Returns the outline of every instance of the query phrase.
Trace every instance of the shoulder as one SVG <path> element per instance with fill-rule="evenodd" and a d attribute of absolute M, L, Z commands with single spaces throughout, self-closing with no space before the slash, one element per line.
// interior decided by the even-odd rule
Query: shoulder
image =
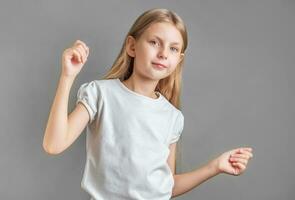
<path fill-rule="evenodd" d="M 182 126 L 184 122 L 184 116 L 181 110 L 177 109 L 175 110 L 177 110 L 176 113 L 176 117 L 175 121 L 178 125 L 179 123 L 181 127 Z"/>
<path fill-rule="evenodd" d="M 116 80 L 117 79 L 98 79 L 100 80 L 95 80 L 91 81 L 91 82 L 101 89 L 108 88 L 108 87 L 112 87 L 114 84 Z"/>
<path fill-rule="evenodd" d="M 100 96 L 104 93 L 105 89 L 105 88 L 109 88 L 109 87 L 113 81 L 111 80 L 113 79 L 104 80 L 106 79 L 103 79 L 99 80 L 94 80 L 82 83 L 79 88 L 78 90 L 78 94 L 79 96 L 83 95 L 92 96 L 97 97 L 95 96 Z"/>
<path fill-rule="evenodd" d="M 90 82 L 85 82 L 81 84 L 80 89 L 84 89 L 88 88 L 87 89 L 92 91 L 95 92 L 95 91 L 102 92 L 107 88 L 109 88 L 113 86 L 115 84 L 113 84 L 115 80 L 116 79 L 95 79 L 97 80 L 88 81 Z"/>
<path fill-rule="evenodd" d="M 184 116 L 182 110 L 181 110 L 176 107 L 168 100 L 163 96 L 165 102 L 164 107 L 165 113 L 169 114 L 169 117 L 172 123 L 173 124 L 177 126 L 183 126 L 184 122 Z"/>
<path fill-rule="evenodd" d="M 183 126 L 184 122 L 184 117 L 183 113 L 179 110 L 178 118 L 181 125 L 182 124 Z"/>
<path fill-rule="evenodd" d="M 176 116 L 177 116 L 181 115 L 179 116 L 183 117 L 182 111 L 174 106 L 166 97 L 162 95 L 163 98 L 167 108 L 173 112 Z"/>

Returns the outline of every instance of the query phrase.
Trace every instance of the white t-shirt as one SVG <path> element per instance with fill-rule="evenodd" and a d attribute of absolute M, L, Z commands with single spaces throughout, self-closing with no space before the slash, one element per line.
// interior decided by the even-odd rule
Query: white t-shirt
<path fill-rule="evenodd" d="M 118 79 L 107 79 L 95 80 L 81 85 L 78 91 L 76 105 L 79 101 L 87 108 L 90 118 L 86 132 L 86 149 L 87 155 L 84 173 L 81 184 L 81 188 L 91 195 L 91 200 L 167 200 L 171 198 L 174 181 L 173 176 L 167 162 L 169 154 L 169 144 L 177 141 L 182 133 L 184 122 L 183 114 L 166 99 L 163 95 L 158 92 L 158 98 L 156 99 L 142 95 L 133 91 L 128 88 Z"/>

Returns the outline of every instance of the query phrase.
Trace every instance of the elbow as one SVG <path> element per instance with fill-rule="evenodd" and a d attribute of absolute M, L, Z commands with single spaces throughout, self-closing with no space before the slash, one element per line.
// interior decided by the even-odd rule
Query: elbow
<path fill-rule="evenodd" d="M 43 144 L 43 149 L 47 154 L 52 155 L 57 155 L 61 153 L 63 151 L 61 151 L 56 148 L 52 148 L 54 147 L 47 145 L 44 141 Z"/>
<path fill-rule="evenodd" d="M 176 187 L 176 175 L 177 174 L 173 175 L 174 181 L 174 185 L 173 185 L 171 198 L 174 198 L 180 195 L 176 190 L 177 190 Z"/>
<path fill-rule="evenodd" d="M 64 142 L 53 141 L 53 140 L 49 138 L 51 137 L 48 137 L 49 134 L 47 133 L 46 132 L 44 137 L 42 146 L 44 151 L 48 154 L 53 155 L 57 155 L 63 152 L 65 150 L 64 146 L 65 148 Z"/>
<path fill-rule="evenodd" d="M 177 196 L 174 191 L 173 189 L 172 191 L 171 198 L 175 198 Z"/>
<path fill-rule="evenodd" d="M 180 196 L 180 194 L 176 194 L 174 188 L 172 192 L 171 198 L 175 198 L 179 196 Z"/>
<path fill-rule="evenodd" d="M 174 190 L 175 186 L 175 175 L 173 175 L 174 180 L 174 184 L 172 190 L 171 198 L 174 198 L 175 196 L 175 188 Z"/>

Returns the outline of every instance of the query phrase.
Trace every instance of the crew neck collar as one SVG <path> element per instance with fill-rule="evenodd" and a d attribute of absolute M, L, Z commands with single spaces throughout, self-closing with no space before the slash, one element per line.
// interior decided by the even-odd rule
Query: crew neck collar
<path fill-rule="evenodd" d="M 116 78 L 115 80 L 118 84 L 122 88 L 129 93 L 136 96 L 147 100 L 150 101 L 156 102 L 161 100 L 163 97 L 161 93 L 157 91 L 154 92 L 158 95 L 158 98 L 152 98 L 138 93 L 133 91 L 123 84 L 119 78 Z"/>

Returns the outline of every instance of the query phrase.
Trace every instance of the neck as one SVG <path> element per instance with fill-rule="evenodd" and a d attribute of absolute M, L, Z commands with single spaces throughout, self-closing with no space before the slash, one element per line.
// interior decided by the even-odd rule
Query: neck
<path fill-rule="evenodd" d="M 158 97 L 155 93 L 155 89 L 158 83 L 158 80 L 155 81 L 155 80 L 141 78 L 134 76 L 134 72 L 127 80 L 125 80 L 122 82 L 126 87 L 135 92 L 152 98 L 157 99 Z"/>

